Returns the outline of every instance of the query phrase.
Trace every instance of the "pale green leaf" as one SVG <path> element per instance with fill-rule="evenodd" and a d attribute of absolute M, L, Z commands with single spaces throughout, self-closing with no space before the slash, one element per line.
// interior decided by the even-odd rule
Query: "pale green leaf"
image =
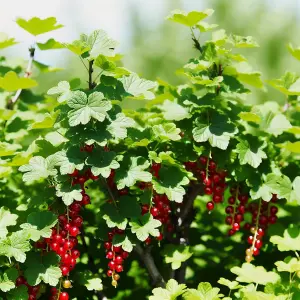
<path fill-rule="evenodd" d="M 37 82 L 34 80 L 30 78 L 20 78 L 15 72 L 11 71 L 9 71 L 3 76 L 5 77 L 0 77 L 0 86 L 1 88 L 10 92 L 16 91 L 20 89 L 26 89 L 31 88 L 37 86 Z"/>
<path fill-rule="evenodd" d="M 47 50 L 58 49 L 62 49 L 66 47 L 61 43 L 57 41 L 52 38 L 48 40 L 44 43 L 37 43 L 38 48 L 41 50 Z"/>
<path fill-rule="evenodd" d="M 133 119 L 130 118 L 125 116 L 126 115 L 122 113 L 118 113 L 116 116 L 116 119 L 112 120 L 110 124 L 108 125 L 107 129 L 115 138 L 119 139 L 123 139 L 127 137 L 127 128 L 132 127 L 133 127 L 135 123 Z"/>
<path fill-rule="evenodd" d="M 149 297 L 149 300 L 173 300 L 178 299 L 179 296 L 183 294 L 186 288 L 186 285 L 184 284 L 178 284 L 176 280 L 172 279 L 171 279 L 167 282 L 166 287 L 166 289 L 160 288 L 156 288 L 152 290 L 153 295 Z"/>
<path fill-rule="evenodd" d="M 170 15 L 167 18 L 167 19 L 184 25 L 190 27 L 194 26 L 199 22 L 206 18 L 207 17 L 212 15 L 214 11 L 215 10 L 209 9 L 207 9 L 203 11 L 192 11 L 188 13 L 181 10 L 176 10 L 172 11 Z"/>
<path fill-rule="evenodd" d="M 48 90 L 47 94 L 50 95 L 59 95 L 58 99 L 56 100 L 60 103 L 64 102 L 70 99 L 72 96 L 73 95 L 70 89 L 70 85 L 68 81 L 60 81 L 57 86 L 52 88 Z"/>
<path fill-rule="evenodd" d="M 18 43 L 18 42 L 15 41 L 15 38 L 10 38 L 4 33 L 0 32 L 0 49 L 3 49 L 14 45 Z"/>
<path fill-rule="evenodd" d="M 163 141 L 167 141 L 169 140 L 176 141 L 181 139 L 180 135 L 181 130 L 179 128 L 178 129 L 174 123 L 162 123 L 164 124 L 154 125 L 153 128 L 152 127 L 155 136 Z"/>
<path fill-rule="evenodd" d="M 39 17 L 35 17 L 28 20 L 26 20 L 21 18 L 17 18 L 16 23 L 22 28 L 28 32 L 35 36 L 51 31 L 64 27 L 60 24 L 57 24 L 57 21 L 55 17 L 51 17 L 43 19 L 37 18 Z"/>
<path fill-rule="evenodd" d="M 97 291 L 101 291 L 103 288 L 102 280 L 99 278 L 90 278 L 92 279 L 88 279 L 86 285 L 85 283 L 86 288 L 90 291 L 94 290 Z"/>
<path fill-rule="evenodd" d="M 11 214 L 9 210 L 8 211 L 5 207 L 1 207 L 0 210 L 0 239 L 3 238 L 5 238 L 8 232 L 7 227 L 16 225 L 16 221 L 18 218 L 19 217 L 15 214 Z"/>
<path fill-rule="evenodd" d="M 75 126 L 81 124 L 85 125 L 93 118 L 101 122 L 105 119 L 107 115 L 106 112 L 112 108 L 112 105 L 110 101 L 105 100 L 104 95 L 100 92 L 95 92 L 91 94 L 87 97 L 85 93 L 81 91 L 76 91 L 72 93 L 72 95 L 67 102 L 69 107 L 73 108 L 68 114 L 70 126 Z"/>

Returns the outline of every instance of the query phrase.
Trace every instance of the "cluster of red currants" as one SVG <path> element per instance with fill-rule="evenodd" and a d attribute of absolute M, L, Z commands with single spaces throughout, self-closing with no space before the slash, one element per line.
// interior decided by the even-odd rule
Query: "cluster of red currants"
<path fill-rule="evenodd" d="M 120 274 L 123 270 L 123 263 L 126 258 L 128 258 L 129 254 L 129 253 L 123 250 L 121 246 L 114 246 L 112 245 L 112 241 L 113 237 L 117 234 L 121 235 L 125 233 L 122 229 L 114 228 L 113 230 L 108 233 L 108 241 L 104 242 L 104 246 L 106 250 L 106 257 L 109 261 L 108 266 L 107 276 L 112 278 L 112 284 L 115 288 L 117 286 L 117 282 L 120 278 L 119 272 Z"/>
<path fill-rule="evenodd" d="M 228 199 L 228 204 L 229 204 L 225 209 L 226 214 L 228 215 L 225 220 L 226 224 L 231 226 L 231 228 L 228 232 L 228 235 L 232 235 L 236 233 L 236 232 L 240 230 L 240 223 L 244 221 L 244 215 L 247 210 L 248 195 L 241 192 L 241 190 L 237 187 L 231 187 L 230 190 L 231 195 Z"/>
<path fill-rule="evenodd" d="M 257 203 L 250 203 L 247 210 L 252 214 L 252 224 L 248 223 L 245 224 L 245 229 L 249 230 L 251 234 L 248 236 L 247 241 L 250 246 L 246 251 L 246 255 L 245 260 L 250 263 L 253 259 L 253 256 L 258 256 L 263 245 L 262 239 L 265 234 L 268 227 L 273 224 L 277 223 L 277 216 L 278 208 L 273 203 L 277 202 L 277 195 L 274 193 L 270 202 L 268 202 L 261 200 Z"/>
<path fill-rule="evenodd" d="M 39 285 L 34 286 L 30 286 L 27 281 L 24 277 L 25 276 L 19 276 L 16 280 L 16 285 L 17 287 L 23 285 L 25 285 L 28 289 L 28 300 L 36 300 L 40 287 Z"/>
<path fill-rule="evenodd" d="M 200 156 L 198 160 L 194 162 L 190 161 L 185 163 L 185 166 L 188 171 L 191 171 L 198 180 L 198 181 L 204 185 L 204 194 L 212 196 L 212 201 L 209 201 L 206 206 L 209 211 L 214 210 L 215 204 L 223 202 L 225 189 L 226 189 L 226 185 L 225 180 L 228 173 L 224 170 L 218 170 L 218 166 L 214 160 L 206 156 Z"/>
<path fill-rule="evenodd" d="M 166 232 L 171 232 L 174 230 L 174 226 L 172 223 L 170 216 L 171 213 L 170 202 L 168 198 L 165 194 L 160 195 L 155 193 L 152 199 L 154 201 L 153 202 L 150 208 L 150 206 L 146 204 L 142 205 L 142 215 L 146 214 L 146 213 L 150 212 L 154 219 L 159 220 L 162 224 L 164 227 L 162 228 L 168 231 Z M 149 237 L 144 241 L 147 245 L 151 244 L 153 238 Z M 160 241 L 163 239 L 163 232 L 160 232 L 159 236 L 156 237 L 157 240 Z"/>

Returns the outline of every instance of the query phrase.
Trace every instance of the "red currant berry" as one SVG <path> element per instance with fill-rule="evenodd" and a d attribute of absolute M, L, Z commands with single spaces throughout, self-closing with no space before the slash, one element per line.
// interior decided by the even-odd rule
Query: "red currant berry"
<path fill-rule="evenodd" d="M 104 244 L 104 248 L 108 250 L 110 250 L 112 246 L 113 245 L 109 242 L 105 242 Z"/>
<path fill-rule="evenodd" d="M 232 229 L 235 231 L 237 231 L 241 228 L 240 227 L 239 223 L 235 223 L 232 225 Z"/>
<path fill-rule="evenodd" d="M 268 222 L 271 224 L 275 224 L 277 221 L 277 217 L 275 216 L 271 216 L 268 218 Z"/>
<path fill-rule="evenodd" d="M 77 216 L 72 220 L 72 224 L 77 227 L 81 227 L 83 223 L 83 218 L 81 216 Z"/>
<path fill-rule="evenodd" d="M 209 164 L 208 166 L 210 171 L 212 171 L 216 170 L 217 166 L 215 162 L 212 160 L 211 161 L 210 159 Z"/>
<path fill-rule="evenodd" d="M 213 202 L 218 203 L 222 202 L 223 201 L 223 197 L 217 194 L 214 194 L 213 197 Z"/>
<path fill-rule="evenodd" d="M 114 270 L 115 270 L 116 265 L 114 261 L 110 261 L 108 264 L 109 269 Z"/>
<path fill-rule="evenodd" d="M 120 256 L 116 256 L 114 261 L 116 261 L 114 262 L 118 265 L 121 265 L 123 262 L 123 258 Z"/>
<path fill-rule="evenodd" d="M 159 212 L 159 211 L 156 207 L 152 207 L 150 211 L 151 215 L 154 217 L 158 216 Z"/>
<path fill-rule="evenodd" d="M 211 195 L 213 193 L 213 189 L 210 187 L 208 186 L 204 188 L 204 191 L 206 195 Z"/>
<path fill-rule="evenodd" d="M 23 285 L 27 284 L 27 283 L 26 279 L 22 276 L 19 276 L 16 280 L 16 286 L 19 286 L 25 284 Z"/>
<path fill-rule="evenodd" d="M 215 183 L 219 183 L 222 179 L 220 175 L 216 173 L 216 174 L 213 175 L 213 182 Z"/>
<path fill-rule="evenodd" d="M 69 231 L 70 235 L 75 237 L 76 236 L 80 233 L 79 228 L 75 226 L 72 226 Z"/>
<path fill-rule="evenodd" d="M 278 208 L 276 206 L 272 206 L 271 205 L 270 210 L 271 215 L 276 215 L 278 211 Z"/>
<path fill-rule="evenodd" d="M 205 178 L 203 181 L 204 185 L 207 186 L 211 186 L 212 183 L 210 178 Z"/>
<path fill-rule="evenodd" d="M 69 300 L 69 296 L 67 292 L 61 292 L 59 296 L 59 300 Z"/>
<path fill-rule="evenodd" d="M 111 260 L 111 258 L 112 260 L 114 255 L 112 251 L 108 251 L 106 255 L 106 258 Z"/>
<path fill-rule="evenodd" d="M 163 239 L 163 234 L 160 232 L 159 236 L 156 237 L 157 240 L 160 241 Z"/>
<path fill-rule="evenodd" d="M 248 244 L 250 244 L 250 246 L 253 242 L 254 238 L 251 234 L 251 236 L 249 236 L 247 240 Z"/>
<path fill-rule="evenodd" d="M 231 225 L 233 221 L 233 218 L 231 216 L 227 216 L 225 220 L 225 223 L 229 225 Z"/>
<path fill-rule="evenodd" d="M 70 270 L 67 266 L 62 266 L 61 268 L 62 274 L 63 276 L 67 276 L 69 274 Z"/>
<path fill-rule="evenodd" d="M 118 274 L 119 273 L 123 271 L 123 266 L 121 265 L 116 265 L 115 270 Z"/>
<path fill-rule="evenodd" d="M 264 215 L 261 215 L 259 218 L 259 224 L 262 225 L 266 225 L 268 222 L 268 217 Z"/>
<path fill-rule="evenodd" d="M 200 156 L 199 161 L 201 164 L 206 165 L 207 161 L 208 158 L 205 156 Z"/>
<path fill-rule="evenodd" d="M 235 197 L 232 196 L 228 198 L 228 203 L 231 204 L 235 204 L 235 200 L 236 202 Z"/>
<path fill-rule="evenodd" d="M 232 214 L 234 212 L 234 208 L 231 206 L 227 206 L 225 210 L 226 213 L 228 214 Z"/>
<path fill-rule="evenodd" d="M 113 273 L 113 271 L 112 270 L 108 270 L 107 272 L 107 276 L 110 277 L 112 277 Z"/>
<path fill-rule="evenodd" d="M 71 254 L 72 258 L 76 259 L 80 257 L 80 251 L 76 249 L 74 250 L 72 250 Z"/>
<path fill-rule="evenodd" d="M 85 206 L 91 203 L 90 201 L 90 197 L 86 194 L 84 194 L 81 201 L 79 202 L 84 206 Z"/>
<path fill-rule="evenodd" d="M 127 259 L 129 255 L 129 253 L 125 251 L 122 253 L 122 257 L 123 259 Z"/>
<path fill-rule="evenodd" d="M 113 246 L 113 251 L 117 253 L 120 253 L 122 251 L 122 247 L 120 246 Z"/>
<path fill-rule="evenodd" d="M 255 256 L 259 255 L 260 251 L 258 248 L 254 247 L 253 250 L 253 255 Z"/>
<path fill-rule="evenodd" d="M 210 211 L 214 209 L 214 203 L 212 202 L 208 202 L 206 205 L 207 209 Z"/>
<path fill-rule="evenodd" d="M 78 176 L 79 172 L 76 168 L 73 172 L 74 173 L 69 174 L 69 176 L 74 177 Z"/>

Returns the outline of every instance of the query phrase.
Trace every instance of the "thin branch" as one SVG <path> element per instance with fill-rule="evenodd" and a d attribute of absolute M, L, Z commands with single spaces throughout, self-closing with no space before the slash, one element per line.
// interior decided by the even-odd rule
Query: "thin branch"
<path fill-rule="evenodd" d="M 162 276 L 156 266 L 153 258 L 151 254 L 151 247 L 148 247 L 144 249 L 138 243 L 134 248 L 135 252 L 139 255 L 140 259 L 144 264 L 150 276 L 152 281 L 152 285 L 155 287 L 165 287 L 166 284 Z"/>
<path fill-rule="evenodd" d="M 35 49 L 36 48 L 33 47 L 29 48 L 29 59 L 27 67 L 25 71 L 24 78 L 28 78 L 31 76 L 33 61 L 34 61 Z M 19 98 L 20 94 L 21 96 L 22 89 L 18 89 L 16 93 L 8 102 L 6 108 L 12 110 L 14 106 Z"/>
<path fill-rule="evenodd" d="M 178 226 L 183 226 L 186 222 L 186 220 L 190 213 L 193 208 L 194 201 L 196 198 L 201 192 L 203 188 L 201 185 L 194 185 L 186 195 L 185 195 L 183 203 L 185 203 L 180 211 L 180 213 L 178 219 Z"/>
<path fill-rule="evenodd" d="M 93 81 L 93 77 L 92 77 L 94 69 L 93 68 L 94 60 L 90 60 L 92 61 L 89 61 L 89 67 L 88 69 L 89 77 L 88 81 L 89 89 L 90 90 L 94 89 L 95 85 L 95 82 Z"/>

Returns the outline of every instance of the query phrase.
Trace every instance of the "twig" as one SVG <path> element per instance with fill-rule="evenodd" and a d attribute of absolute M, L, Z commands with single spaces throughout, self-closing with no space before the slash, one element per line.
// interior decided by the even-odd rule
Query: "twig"
<path fill-rule="evenodd" d="M 88 81 L 89 89 L 90 90 L 94 89 L 95 85 L 95 81 L 94 83 L 92 76 L 94 70 L 93 68 L 94 60 L 90 60 L 92 61 L 89 61 L 89 67 L 88 69 L 89 77 Z"/>
<path fill-rule="evenodd" d="M 152 285 L 155 287 L 165 287 L 166 284 L 162 276 L 156 266 L 153 258 L 151 254 L 151 249 L 152 248 L 148 247 L 144 249 L 138 244 L 134 247 L 135 252 L 139 255 L 140 259 L 144 264 L 150 276 L 152 281 Z"/>
<path fill-rule="evenodd" d="M 24 76 L 24 78 L 28 78 L 31 76 L 32 66 L 34 58 L 35 53 L 35 49 L 36 48 L 33 47 L 29 48 L 29 54 L 30 54 L 28 63 Z M 8 102 L 6 108 L 12 110 L 15 104 L 19 98 L 20 95 L 22 91 L 22 89 L 19 89 L 13 97 Z"/>

